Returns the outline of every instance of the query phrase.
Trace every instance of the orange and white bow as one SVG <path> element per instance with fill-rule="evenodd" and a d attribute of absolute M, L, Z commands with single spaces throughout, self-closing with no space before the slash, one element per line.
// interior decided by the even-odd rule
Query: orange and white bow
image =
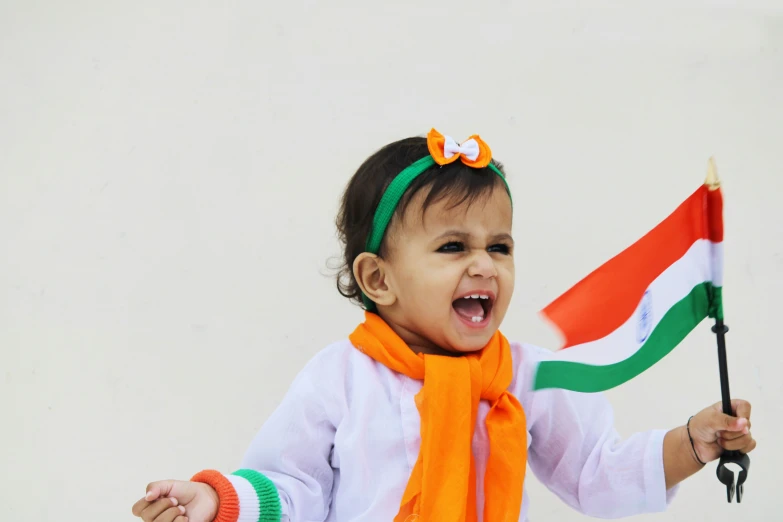
<path fill-rule="evenodd" d="M 465 164 L 471 167 L 478 168 L 483 168 L 489 165 L 492 157 L 490 147 L 477 135 L 472 135 L 464 142 L 460 144 L 455 141 L 452 137 L 443 135 L 433 128 L 427 135 L 427 143 L 429 151 L 436 163 L 440 165 L 445 165 L 453 162 L 459 159 Z"/>

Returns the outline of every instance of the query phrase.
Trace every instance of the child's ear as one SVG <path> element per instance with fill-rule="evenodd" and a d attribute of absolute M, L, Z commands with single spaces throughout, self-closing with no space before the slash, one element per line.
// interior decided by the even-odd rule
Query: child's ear
<path fill-rule="evenodd" d="M 389 287 L 386 281 L 386 275 L 383 259 L 372 253 L 363 252 L 354 260 L 353 267 L 354 276 L 359 286 L 366 296 L 378 305 L 387 306 L 392 304 L 396 301 L 396 297 Z"/>

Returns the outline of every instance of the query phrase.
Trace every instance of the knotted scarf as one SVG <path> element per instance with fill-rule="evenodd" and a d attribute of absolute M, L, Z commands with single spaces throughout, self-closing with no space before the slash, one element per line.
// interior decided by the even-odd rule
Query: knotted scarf
<path fill-rule="evenodd" d="M 484 480 L 484 501 L 483 520 L 487 522 L 514 522 L 518 520 L 522 499 L 527 454 L 525 413 L 517 398 L 507 391 L 513 376 L 512 359 L 508 340 L 497 331 L 486 346 L 478 352 L 454 357 L 414 353 L 377 313 L 365 312 L 365 322 L 359 325 L 349 338 L 353 345 L 368 356 L 392 370 L 417 380 L 423 380 L 422 390 L 415 397 L 421 420 L 421 444 L 420 451 L 401 500 L 400 509 L 393 522 L 477 522 L 476 471 L 471 447 L 480 399 L 488 400 L 491 406 L 485 420 L 490 444 L 489 455 Z"/>

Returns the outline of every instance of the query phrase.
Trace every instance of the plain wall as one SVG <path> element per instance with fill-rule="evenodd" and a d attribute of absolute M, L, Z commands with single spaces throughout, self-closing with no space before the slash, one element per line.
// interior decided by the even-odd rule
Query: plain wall
<path fill-rule="evenodd" d="M 782 359 L 779 333 L 783 287 L 783 167 L 783 11 L 756 3 L 624 2 L 624 8 L 577 8 L 563 3 L 494 1 L 406 2 L 41 2 L 0 1 L 0 519 L 20 521 L 134 520 L 129 511 L 150 480 L 187 477 L 204 467 L 233 471 L 253 436 L 309 357 L 332 341 L 345 337 L 362 318 L 361 311 L 337 294 L 329 267 L 339 251 L 332 223 L 343 186 L 363 159 L 387 142 L 436 128 L 459 140 L 478 132 L 507 167 L 516 205 L 517 289 L 502 330 L 510 337 L 557 350 L 559 339 L 537 312 L 560 293 L 653 227 L 704 181 L 709 156 L 715 155 L 725 194 L 725 310 L 732 396 L 753 401 L 753 433 L 759 441 L 742 504 L 727 504 L 713 464 L 686 482 L 669 512 L 646 519 L 689 522 L 783 520 L 780 510 Z M 682 425 L 690 415 L 720 399 L 715 339 L 706 320 L 670 356 L 633 381 L 610 391 L 620 433 Z M 584 520 L 530 477 L 533 520 Z"/>

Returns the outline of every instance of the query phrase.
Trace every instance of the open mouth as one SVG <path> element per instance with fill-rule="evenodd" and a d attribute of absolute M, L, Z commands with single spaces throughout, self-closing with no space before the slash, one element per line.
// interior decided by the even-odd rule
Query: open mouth
<path fill-rule="evenodd" d="M 475 294 L 467 295 L 454 301 L 452 306 L 458 316 L 464 321 L 473 326 L 482 326 L 488 322 L 493 305 L 494 300 L 493 296 L 483 293 L 477 293 Z"/>

